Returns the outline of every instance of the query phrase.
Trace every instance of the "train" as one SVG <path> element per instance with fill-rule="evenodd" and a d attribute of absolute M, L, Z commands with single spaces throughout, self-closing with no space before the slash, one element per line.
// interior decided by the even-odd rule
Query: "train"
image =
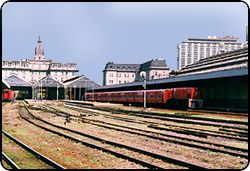
<path fill-rule="evenodd" d="M 2 92 L 2 101 L 13 101 L 15 99 L 15 95 L 14 91 L 13 91 L 9 89 L 4 89 Z"/>
<path fill-rule="evenodd" d="M 176 107 L 195 108 L 202 108 L 203 106 L 203 100 L 201 96 L 201 93 L 199 89 L 195 87 L 182 87 L 180 88 L 157 89 L 149 90 L 141 90 L 125 91 L 103 92 L 88 92 L 85 94 L 85 98 L 88 102 L 89 101 L 110 102 L 128 104 L 140 104 L 144 103 L 144 92 L 146 92 L 146 104 L 152 106 L 152 105 L 165 106 L 171 108 L 171 107 L 176 108 Z"/>

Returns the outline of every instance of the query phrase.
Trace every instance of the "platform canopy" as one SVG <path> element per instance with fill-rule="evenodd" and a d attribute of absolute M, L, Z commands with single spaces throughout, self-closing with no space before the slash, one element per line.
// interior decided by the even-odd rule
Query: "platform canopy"
<path fill-rule="evenodd" d="M 81 76 L 77 76 L 75 77 L 64 81 L 63 84 L 66 86 L 64 87 L 73 88 L 84 88 L 88 89 L 88 88 L 90 89 L 94 87 L 95 88 L 100 87 L 100 85 L 96 83 L 93 81 L 92 81 L 83 75 Z"/>
<path fill-rule="evenodd" d="M 22 78 L 14 74 L 10 75 L 9 77 L 5 78 L 5 80 L 9 85 L 11 87 L 31 87 L 31 83 L 28 82 Z"/>
<path fill-rule="evenodd" d="M 64 87 L 64 85 L 50 76 L 46 76 L 44 77 L 32 85 L 35 87 L 42 87 L 40 86 L 45 87 Z"/>
<path fill-rule="evenodd" d="M 209 57 L 202 59 L 198 61 L 193 64 L 185 66 L 183 69 L 177 72 L 177 75 L 180 76 L 204 73 L 209 73 L 215 71 L 220 71 L 232 69 L 243 68 L 248 67 L 248 47 L 240 49 L 234 51 L 230 51 L 225 53 L 219 54 Z"/>
<path fill-rule="evenodd" d="M 10 86 L 2 77 L 2 89 L 9 88 L 10 88 Z"/>

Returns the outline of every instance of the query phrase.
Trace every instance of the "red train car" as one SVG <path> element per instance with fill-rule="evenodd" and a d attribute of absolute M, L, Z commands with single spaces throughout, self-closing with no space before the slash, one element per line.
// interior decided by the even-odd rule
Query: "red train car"
<path fill-rule="evenodd" d="M 170 107 L 181 106 L 183 107 L 198 108 L 202 107 L 203 103 L 200 92 L 198 88 L 192 87 L 186 87 L 182 88 L 178 88 L 162 89 L 150 90 L 146 90 L 146 100 L 147 104 L 153 104 L 164 105 Z M 138 90 L 134 91 L 127 91 L 107 92 L 87 93 L 85 94 L 86 100 L 93 101 L 112 102 L 136 104 L 145 102 L 144 101 L 144 90 Z"/>
<path fill-rule="evenodd" d="M 9 89 L 4 89 L 2 93 L 2 101 L 10 101 L 14 100 L 15 97 L 14 93 L 15 92 Z"/>

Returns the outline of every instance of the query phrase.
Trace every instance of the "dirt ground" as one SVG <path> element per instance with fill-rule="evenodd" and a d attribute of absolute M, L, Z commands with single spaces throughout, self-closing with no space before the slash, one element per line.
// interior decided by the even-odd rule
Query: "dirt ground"
<path fill-rule="evenodd" d="M 3 129 L 12 135 L 31 146 L 35 149 L 67 168 L 112 168 L 133 168 L 137 169 L 143 167 L 139 165 L 103 152 L 82 145 L 71 141 L 54 134 L 49 133 L 26 122 L 18 116 L 18 103 L 10 104 L 11 103 L 2 106 L 2 123 Z M 41 112 L 34 110 L 32 111 L 35 115 L 55 124 L 86 133 L 112 141 L 121 143 L 138 148 L 176 158 L 201 165 L 205 167 L 214 168 L 239 169 L 243 168 L 247 165 L 248 160 L 239 157 L 198 149 L 188 147 L 181 145 L 148 138 L 142 136 L 138 136 L 127 133 L 111 130 L 85 123 L 72 122 L 65 125 L 64 123 L 64 119 L 60 117 L 54 116 L 51 113 Z M 131 123 L 127 123 L 123 121 L 119 121 L 108 118 L 90 116 L 89 118 L 118 124 L 131 126 Z M 117 105 L 111 104 L 103 104 L 99 103 L 95 106 L 116 107 L 132 110 L 143 110 L 143 108 Z M 58 103 L 55 101 L 48 101 L 45 105 L 52 106 L 61 106 L 63 110 L 67 110 L 62 107 L 62 103 Z M 40 102 L 32 102 L 33 105 L 38 106 Z M 133 124 L 134 127 L 141 128 L 138 124 Z M 148 109 L 152 111 L 158 111 L 153 109 Z M 177 112 L 171 110 L 170 112 Z M 171 167 L 172 168 L 179 168 L 177 167 Z"/>

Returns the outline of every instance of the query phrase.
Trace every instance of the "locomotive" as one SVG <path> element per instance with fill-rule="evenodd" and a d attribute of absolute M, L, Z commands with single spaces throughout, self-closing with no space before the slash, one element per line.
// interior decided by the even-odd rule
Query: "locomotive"
<path fill-rule="evenodd" d="M 15 97 L 14 91 L 13 91 L 9 89 L 4 89 L 2 92 L 2 101 L 13 101 Z"/>
<path fill-rule="evenodd" d="M 88 101 L 112 102 L 116 103 L 131 104 L 140 104 L 144 102 L 144 92 L 146 92 L 146 103 L 150 105 L 156 105 L 170 107 L 177 107 L 202 108 L 203 106 L 203 101 L 201 98 L 201 94 L 198 88 L 194 87 L 183 87 L 181 88 L 157 89 L 151 90 L 144 90 L 126 91 L 104 92 L 95 92 L 97 93 L 90 92 L 85 94 L 85 99 Z"/>

